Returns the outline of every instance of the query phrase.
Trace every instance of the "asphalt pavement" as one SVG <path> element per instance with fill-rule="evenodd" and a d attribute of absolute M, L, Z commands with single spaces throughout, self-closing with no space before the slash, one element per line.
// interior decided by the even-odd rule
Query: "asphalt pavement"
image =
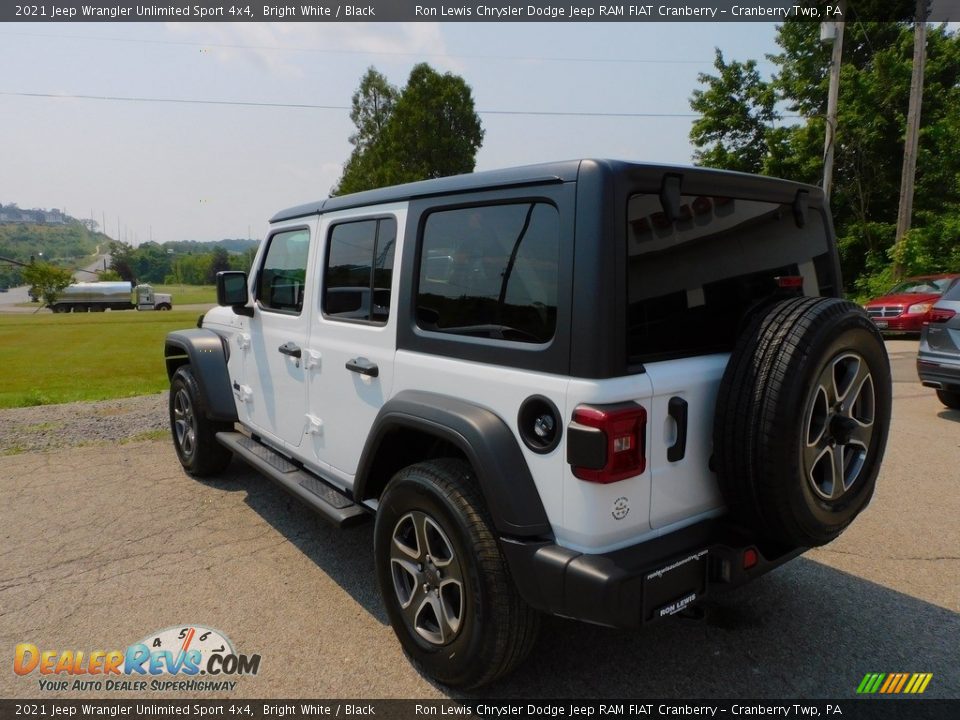
<path fill-rule="evenodd" d="M 242 678 L 225 697 L 414 698 L 464 697 L 424 680 L 404 658 L 380 603 L 374 577 L 371 524 L 343 531 L 333 529 L 235 460 L 223 481 L 199 482 L 182 473 L 169 441 L 86 447 L 52 453 L 0 456 L 0 653 L 7 655 L 0 676 L 0 698 L 38 697 L 38 674 L 20 677 L 10 671 L 14 645 L 28 642 L 58 652 L 120 649 L 166 627 L 200 624 L 221 630 L 241 653 L 262 655 L 259 674 Z M 851 698 L 866 672 L 933 672 L 925 697 L 960 698 L 957 650 L 960 645 L 960 412 L 946 410 L 914 376 L 915 341 L 888 342 L 894 373 L 894 404 L 890 443 L 873 502 L 847 532 L 829 546 L 809 552 L 749 586 L 708 600 L 704 620 L 670 619 L 638 632 L 618 631 L 547 617 L 538 643 L 522 668 L 499 683 L 468 698 Z M 104 693 L 44 692 L 43 697 L 103 697 Z"/>

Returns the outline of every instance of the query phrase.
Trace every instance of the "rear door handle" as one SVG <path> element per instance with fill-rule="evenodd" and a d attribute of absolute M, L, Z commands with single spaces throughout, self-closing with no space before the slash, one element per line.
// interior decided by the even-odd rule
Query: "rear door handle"
<path fill-rule="evenodd" d="M 287 342 L 278 348 L 279 352 L 282 354 L 299 359 L 302 357 L 302 350 L 299 346 L 292 342 Z"/>
<path fill-rule="evenodd" d="M 688 404 L 684 399 L 675 396 L 670 399 L 668 405 L 668 412 L 670 417 L 674 419 L 677 429 L 677 436 L 674 444 L 667 449 L 667 458 L 669 462 L 676 462 L 684 458 L 686 445 L 687 431 Z"/>
<path fill-rule="evenodd" d="M 365 358 L 359 357 L 346 361 L 345 368 L 352 372 L 371 377 L 378 377 L 379 372 L 378 365 Z"/>

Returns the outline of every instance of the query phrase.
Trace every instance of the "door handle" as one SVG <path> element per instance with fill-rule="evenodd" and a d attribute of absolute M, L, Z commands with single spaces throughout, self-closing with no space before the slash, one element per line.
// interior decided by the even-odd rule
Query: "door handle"
<path fill-rule="evenodd" d="M 345 365 L 346 369 L 352 372 L 371 377 L 378 377 L 379 372 L 378 365 L 365 358 L 359 357 L 347 361 Z"/>
<path fill-rule="evenodd" d="M 686 445 L 687 431 L 688 404 L 684 399 L 675 396 L 670 399 L 668 405 L 668 412 L 670 417 L 674 419 L 677 429 L 677 436 L 674 444 L 667 449 L 667 458 L 669 462 L 676 462 L 684 458 Z"/>
<path fill-rule="evenodd" d="M 280 353 L 298 359 L 302 358 L 302 351 L 299 346 L 292 342 L 287 342 L 279 347 L 278 349 Z"/>

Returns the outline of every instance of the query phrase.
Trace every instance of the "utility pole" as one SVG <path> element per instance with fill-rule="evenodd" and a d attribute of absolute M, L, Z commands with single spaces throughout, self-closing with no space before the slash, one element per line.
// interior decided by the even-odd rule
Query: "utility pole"
<path fill-rule="evenodd" d="M 841 20 L 833 22 L 821 24 L 821 41 L 832 40 L 832 49 L 825 135 L 824 158 L 824 172 L 822 186 L 826 199 L 829 200 L 832 190 L 832 181 L 837 120 L 837 113 L 840 73 L 843 43 L 844 27 L 845 23 Z M 839 6 L 842 18 L 846 10 L 845 2 L 841 0 Z"/>
<path fill-rule="evenodd" d="M 903 273 L 902 246 L 906 234 L 911 227 L 919 133 L 924 77 L 927 0 L 917 0 L 916 8 L 913 62 L 911 85 L 907 119 L 899 204 L 894 252 L 894 262 L 892 270 L 894 279 L 900 279 Z"/>

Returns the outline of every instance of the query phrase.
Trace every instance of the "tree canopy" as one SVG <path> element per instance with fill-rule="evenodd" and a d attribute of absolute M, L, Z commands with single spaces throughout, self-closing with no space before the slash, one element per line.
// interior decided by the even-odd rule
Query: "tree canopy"
<path fill-rule="evenodd" d="M 117 240 L 110 243 L 111 271 L 121 279 L 136 283 L 144 282 L 192 285 L 213 284 L 218 271 L 231 269 L 248 271 L 256 251 L 257 242 L 250 240 L 225 240 L 217 243 L 200 243 L 191 241 L 158 243 L 148 242 L 135 247 Z"/>
<path fill-rule="evenodd" d="M 875 293 L 892 283 L 891 269 L 912 66 L 913 26 L 906 22 L 847 22 L 845 29 L 839 95 L 833 187 L 831 203 L 847 287 L 863 294 Z M 778 28 L 776 41 L 782 51 L 767 58 L 778 67 L 770 80 L 761 79 L 754 62 L 727 62 L 718 49 L 714 67 L 718 73 L 699 76 L 704 88 L 694 91 L 690 105 L 703 116 L 694 123 L 691 133 L 696 161 L 707 166 L 747 170 L 820 185 L 822 177 L 826 103 L 831 46 L 821 42 L 819 24 L 789 20 Z M 960 39 L 943 25 L 929 30 L 914 208 L 913 227 L 902 246 L 904 266 L 908 274 L 960 269 L 960 155 L 951 150 L 960 132 Z M 913 2 L 903 4 L 903 18 L 912 15 Z"/>
<path fill-rule="evenodd" d="M 384 76 L 370 67 L 353 97 L 351 117 L 358 131 L 349 138 L 354 148 L 344 167 L 343 175 L 330 193 L 340 195 L 390 185 L 469 172 L 475 168 L 476 154 L 482 143 L 484 132 L 475 109 L 471 89 L 461 77 L 448 73 L 441 75 L 424 62 L 414 67 L 404 88 L 400 91 L 390 85 Z"/>
<path fill-rule="evenodd" d="M 30 286 L 29 293 L 31 297 L 38 298 L 46 305 L 51 305 L 56 302 L 63 290 L 73 282 L 72 272 L 45 262 L 33 262 L 21 270 L 24 282 Z"/>

